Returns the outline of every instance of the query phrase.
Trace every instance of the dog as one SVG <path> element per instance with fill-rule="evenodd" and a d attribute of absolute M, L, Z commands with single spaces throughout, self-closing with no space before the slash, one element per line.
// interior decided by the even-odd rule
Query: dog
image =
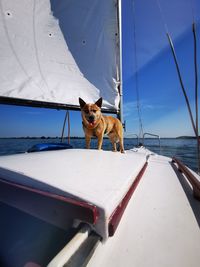
<path fill-rule="evenodd" d="M 81 110 L 83 128 L 85 135 L 86 144 L 86 148 L 89 149 L 90 147 L 90 143 L 92 135 L 93 136 L 97 137 L 98 141 L 98 149 L 99 151 L 102 147 L 103 139 L 104 134 L 107 134 L 113 146 L 113 151 L 116 152 L 117 150 L 116 143 L 119 142 L 120 146 L 120 152 L 124 154 L 123 135 L 123 128 L 121 123 L 118 119 L 111 116 L 103 116 L 101 112 L 102 101 L 102 97 L 93 104 L 86 104 L 84 100 L 80 98 L 79 97 L 79 102 Z"/>

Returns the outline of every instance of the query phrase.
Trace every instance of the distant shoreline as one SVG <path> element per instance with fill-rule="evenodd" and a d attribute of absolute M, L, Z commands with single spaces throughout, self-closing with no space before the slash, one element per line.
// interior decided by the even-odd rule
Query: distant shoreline
<path fill-rule="evenodd" d="M 0 139 L 42 139 L 46 140 L 47 138 L 47 140 L 50 139 L 61 139 L 61 137 L 47 137 L 43 136 L 39 137 L 32 137 L 26 136 L 28 137 L 0 137 Z M 74 136 L 70 137 L 70 139 L 84 139 L 84 137 L 79 137 Z M 66 139 L 69 137 L 64 137 L 64 139 Z"/>
<path fill-rule="evenodd" d="M 196 139 L 196 136 L 179 136 L 181 137 L 176 137 L 176 139 Z M 199 137 L 200 139 L 200 136 Z"/>
<path fill-rule="evenodd" d="M 52 139 L 61 139 L 61 137 L 47 137 L 43 136 L 39 137 L 33 137 L 27 136 L 25 137 L 0 137 L 0 139 L 29 139 L 27 140 L 32 139 L 37 139 L 35 140 L 40 139 L 41 141 L 41 139 L 45 140 Z M 177 137 L 161 137 L 161 139 L 196 139 L 196 137 L 194 136 L 181 136 Z M 70 139 L 85 139 L 85 137 L 73 136 L 71 136 Z M 138 139 L 135 137 L 126 137 L 123 139 Z M 156 138 L 144 138 L 147 139 L 158 139 Z M 66 139 L 69 137 L 64 137 L 64 139 Z M 107 138 L 109 137 L 104 137 Z"/>

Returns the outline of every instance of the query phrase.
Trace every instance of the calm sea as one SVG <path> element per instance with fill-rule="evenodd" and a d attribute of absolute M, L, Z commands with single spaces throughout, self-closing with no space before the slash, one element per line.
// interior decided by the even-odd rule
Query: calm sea
<path fill-rule="evenodd" d="M 145 146 L 152 151 L 163 155 L 171 157 L 175 156 L 184 162 L 187 166 L 196 171 L 197 170 L 196 155 L 196 140 L 192 139 L 161 139 L 161 149 L 157 139 L 146 139 Z M 40 143 L 53 142 L 60 142 L 60 139 L 0 139 L 0 156 L 18 153 L 23 153 L 27 151 L 31 147 L 36 144 Z M 85 144 L 85 139 L 71 139 L 71 145 L 75 148 L 84 148 Z M 125 149 L 130 149 L 137 145 L 137 140 L 133 138 L 134 139 L 125 139 L 124 144 L 125 142 Z M 104 139 L 103 146 L 103 150 L 111 150 L 112 148 L 110 143 L 108 139 Z M 91 144 L 91 148 L 96 148 L 97 144 L 97 140 L 92 140 Z"/>

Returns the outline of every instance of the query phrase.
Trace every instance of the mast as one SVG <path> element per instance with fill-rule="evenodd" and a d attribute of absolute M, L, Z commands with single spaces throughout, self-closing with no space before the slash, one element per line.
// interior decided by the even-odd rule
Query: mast
<path fill-rule="evenodd" d="M 119 38 L 119 94 L 120 98 L 119 107 L 119 118 L 122 123 L 124 123 L 123 116 L 123 86 L 122 69 L 122 0 L 118 0 L 118 20 Z"/>

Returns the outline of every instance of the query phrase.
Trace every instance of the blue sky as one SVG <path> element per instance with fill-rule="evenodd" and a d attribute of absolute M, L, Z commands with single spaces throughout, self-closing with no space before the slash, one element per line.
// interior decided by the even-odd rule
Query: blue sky
<path fill-rule="evenodd" d="M 194 74 L 193 51 L 193 38 L 191 26 L 193 15 L 198 22 L 200 11 L 200 2 L 194 0 L 193 3 L 194 12 L 191 11 L 191 1 L 175 0 L 177 1 L 168 1 L 160 0 L 164 19 L 163 21 L 155 0 L 143 1 L 135 1 L 135 22 L 133 21 L 136 27 L 136 41 L 138 72 L 138 78 L 140 101 L 144 131 L 158 134 L 163 137 L 173 137 L 183 135 L 193 135 L 193 131 L 191 125 L 184 98 L 182 93 L 173 59 L 166 36 L 164 21 L 173 40 L 179 62 L 183 80 L 194 112 Z M 130 53 L 134 48 L 133 29 L 127 25 L 131 22 L 125 20 L 126 30 L 124 33 L 124 39 L 129 40 L 128 45 L 124 50 L 124 56 L 125 60 L 124 69 L 124 82 L 125 92 L 128 92 L 124 98 L 125 102 L 125 118 L 127 121 L 127 127 L 128 131 L 138 133 L 138 121 L 136 109 L 132 112 L 131 107 L 136 107 L 135 75 L 133 70 L 135 70 L 134 57 L 134 53 Z M 131 17 L 132 9 L 127 7 L 125 11 L 127 17 Z M 197 36 L 199 36 L 199 23 L 197 29 Z M 198 49 L 200 39 L 198 37 Z"/>
<path fill-rule="evenodd" d="M 162 20 L 155 4 L 156 0 L 143 1 L 137 0 L 135 6 L 136 43 L 138 54 L 138 72 L 139 90 L 141 111 L 144 131 L 158 134 L 162 137 L 174 137 L 182 135 L 193 135 L 193 132 L 182 93 L 171 53 L 167 41 Z M 61 134 L 65 111 L 52 110 L 48 109 L 0 105 L 0 137 L 39 136 L 60 136 Z M 124 100 L 124 118 L 126 121 L 127 134 L 138 133 L 138 121 L 136 103 L 134 49 L 132 10 L 132 0 L 124 0 L 125 5 L 123 10 L 124 18 L 123 22 L 124 30 L 123 38 L 124 42 L 123 58 Z M 162 0 L 161 2 L 166 11 L 164 15 L 171 34 L 175 41 L 175 46 L 180 64 L 183 78 L 193 108 L 194 106 L 194 77 L 193 54 L 193 46 L 191 28 L 183 27 L 192 21 L 190 11 L 178 18 L 178 22 L 175 21 L 180 6 L 175 6 L 172 11 L 166 5 L 166 1 Z M 70 112 L 71 122 L 71 136 L 83 136 L 80 112 Z M 200 9 L 199 1 L 194 1 L 196 14 L 200 14 L 196 11 Z M 145 13 L 141 15 L 141 10 L 145 10 Z M 179 4 L 184 2 L 182 0 L 178 0 Z M 197 31 L 199 38 L 199 23 Z M 200 41 L 198 37 L 198 47 Z M 144 9 L 145 2 L 147 5 Z"/>
<path fill-rule="evenodd" d="M 185 102 L 178 78 L 171 52 L 168 48 L 165 48 L 154 58 L 138 72 L 139 89 L 141 110 L 144 130 L 148 132 L 152 132 L 160 135 L 164 137 L 172 137 L 182 135 L 193 135 L 193 131 L 191 125 Z M 194 112 L 194 69 L 192 60 L 193 58 L 191 36 L 190 32 L 186 32 L 176 43 L 176 49 L 181 68 L 182 75 L 191 104 Z M 136 94 L 134 90 L 135 88 L 135 76 L 130 76 L 129 79 L 125 80 L 124 84 L 127 89 L 132 85 L 133 87 L 133 101 L 128 101 L 129 96 L 125 100 L 125 115 L 127 122 L 137 124 L 138 121 L 136 109 L 135 112 L 131 112 L 132 103 L 136 107 Z M 132 128 L 128 124 L 128 128 Z M 133 129 L 135 128 L 132 124 Z"/>

